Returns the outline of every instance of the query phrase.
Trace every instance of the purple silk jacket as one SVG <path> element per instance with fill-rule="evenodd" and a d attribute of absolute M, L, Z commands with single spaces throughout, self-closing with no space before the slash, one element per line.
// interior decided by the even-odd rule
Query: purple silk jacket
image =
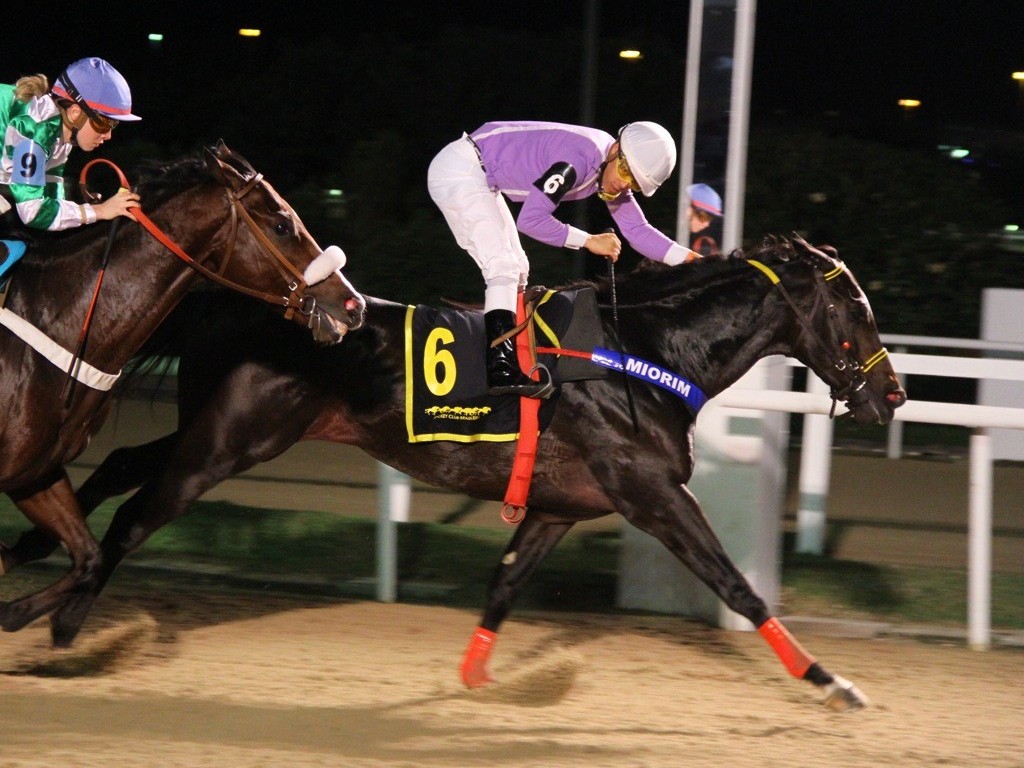
<path fill-rule="evenodd" d="M 564 247 L 571 227 L 552 216 L 558 205 L 537 184 L 553 166 L 564 163 L 570 165 L 576 173 L 575 184 L 558 200 L 581 200 L 597 193 L 601 168 L 615 138 L 602 130 L 558 123 L 531 121 L 487 122 L 470 134 L 478 149 L 489 186 L 522 205 L 516 224 L 520 232 L 538 241 L 557 247 Z M 616 200 L 606 203 L 626 242 L 641 255 L 660 262 L 676 242 L 649 224 L 631 191 L 626 190 Z"/>

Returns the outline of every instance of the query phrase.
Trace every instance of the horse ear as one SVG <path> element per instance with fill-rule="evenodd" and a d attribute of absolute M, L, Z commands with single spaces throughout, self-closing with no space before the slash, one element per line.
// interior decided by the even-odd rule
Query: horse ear
<path fill-rule="evenodd" d="M 204 158 L 207 166 L 219 181 L 226 186 L 240 182 L 244 184 L 254 178 L 257 174 L 247 160 L 229 148 L 223 140 L 219 140 L 216 146 L 204 149 Z"/>
<path fill-rule="evenodd" d="M 221 155 L 222 143 L 214 147 L 204 147 L 203 152 L 204 161 L 207 167 L 221 183 L 227 185 L 229 181 L 227 174 L 228 167 L 221 159 Z"/>
<path fill-rule="evenodd" d="M 820 249 L 810 245 L 804 238 L 799 235 L 794 233 L 790 239 L 791 241 L 803 255 L 803 256 L 810 264 L 824 272 L 830 271 L 835 268 L 838 255 L 837 250 L 830 246 L 822 246 Z"/>

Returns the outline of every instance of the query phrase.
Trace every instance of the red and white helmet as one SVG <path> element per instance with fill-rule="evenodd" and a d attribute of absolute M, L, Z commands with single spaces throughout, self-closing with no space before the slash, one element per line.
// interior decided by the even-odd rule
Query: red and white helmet
<path fill-rule="evenodd" d="M 646 121 L 631 122 L 621 128 L 618 137 L 621 151 L 644 196 L 649 197 L 668 179 L 674 169 L 677 158 L 676 145 L 668 131 L 658 124 Z"/>

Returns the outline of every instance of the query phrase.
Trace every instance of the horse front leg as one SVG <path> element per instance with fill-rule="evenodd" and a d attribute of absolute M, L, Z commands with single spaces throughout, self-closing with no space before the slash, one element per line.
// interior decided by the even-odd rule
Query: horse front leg
<path fill-rule="evenodd" d="M 96 580 L 101 561 L 101 553 L 98 543 L 86 524 L 66 473 L 62 467 L 29 487 L 9 492 L 10 497 L 30 522 L 45 535 L 63 544 L 72 559 L 72 569 L 52 585 L 37 592 L 7 603 L 0 603 L 0 627 L 5 631 L 17 631 L 37 618 L 59 607 L 75 592 L 90 589 Z"/>
<path fill-rule="evenodd" d="M 140 546 L 155 531 L 187 509 L 188 501 L 182 501 L 178 504 L 161 504 L 152 483 L 148 483 L 118 508 L 100 544 L 102 555 L 95 577 L 87 589 L 80 590 L 66 600 L 51 616 L 51 636 L 54 647 L 63 648 L 70 647 L 83 625 L 93 605 L 119 564 L 127 554 Z"/>
<path fill-rule="evenodd" d="M 517 529 L 490 581 L 485 607 L 480 624 L 475 630 L 464 655 L 460 670 L 460 676 L 465 685 L 472 688 L 485 686 L 493 680 L 486 667 L 500 627 L 529 578 L 543 560 L 572 526 L 574 522 L 556 523 L 541 520 L 531 509 Z"/>
<path fill-rule="evenodd" d="M 51 616 L 51 631 L 55 646 L 68 646 L 80 630 L 92 606 L 119 563 L 129 554 L 140 547 L 154 532 L 183 514 L 197 498 L 225 479 L 276 456 L 299 439 L 307 423 L 296 419 L 285 421 L 291 412 L 282 406 L 278 420 L 251 414 L 245 398 L 236 410 L 228 407 L 211 408 L 177 433 L 166 438 L 170 443 L 153 449 L 153 457 L 166 466 L 154 467 L 154 476 L 118 508 L 101 542 L 103 556 L 100 570 L 91 588 L 74 595 Z M 257 387 L 251 390 L 268 396 L 266 387 Z M 234 390 L 224 387 L 221 392 L 229 394 Z M 167 449 L 161 455 L 156 448 Z"/>
<path fill-rule="evenodd" d="M 118 508 L 100 543 L 102 557 L 94 580 L 89 586 L 73 595 L 51 615 L 51 633 L 54 647 L 69 647 L 81 629 L 92 607 L 117 567 L 127 555 L 139 548 L 153 533 L 185 512 L 194 500 L 228 474 L 212 468 L 212 475 L 197 469 L 193 474 L 186 465 L 176 471 L 148 482 Z"/>
<path fill-rule="evenodd" d="M 141 446 L 119 448 L 112 451 L 86 480 L 76 493 L 80 508 L 86 517 L 107 499 L 124 494 L 155 476 L 164 467 L 177 436 L 176 432 Z M 0 574 L 7 573 L 23 564 L 45 558 L 53 552 L 60 542 L 42 528 L 35 527 L 22 534 L 14 544 L 9 547 L 0 544 Z"/>
<path fill-rule="evenodd" d="M 657 538 L 732 610 L 748 619 L 775 652 L 791 675 L 814 684 L 825 694 L 823 704 L 838 711 L 861 709 L 868 704 L 867 698 L 850 682 L 825 670 L 801 645 L 771 612 L 730 559 L 712 529 L 697 500 L 685 485 L 674 489 L 664 505 L 655 502 L 648 484 L 645 493 L 637 495 L 624 494 L 625 498 L 643 498 L 643 506 L 623 504 L 623 513 L 633 525 Z"/>

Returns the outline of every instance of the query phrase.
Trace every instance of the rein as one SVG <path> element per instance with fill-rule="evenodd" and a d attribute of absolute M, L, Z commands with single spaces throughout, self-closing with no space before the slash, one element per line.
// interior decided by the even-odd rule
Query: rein
<path fill-rule="evenodd" d="M 130 209 L 136 220 L 158 241 L 194 270 L 212 281 L 230 289 L 287 309 L 284 316 L 290 319 L 296 309 L 311 320 L 316 308 L 316 298 L 296 295 L 306 284 L 303 276 L 258 227 L 251 216 L 241 203 L 241 199 L 263 181 L 263 175 L 258 173 L 236 194 L 229 189 L 226 193 L 231 205 L 231 227 L 226 255 L 216 273 L 189 255 L 165 233 L 137 206 Z M 239 214 L 258 241 L 276 260 L 275 266 L 286 282 L 290 293 L 285 296 L 258 291 L 225 278 L 223 274 L 233 254 Z M 64 386 L 61 395 L 67 409 L 70 405 L 76 378 L 75 373 L 82 360 L 98 297 L 114 242 L 122 220 L 118 216 L 112 223 L 97 280 L 83 324 L 75 353 L 71 355 Z M 105 158 L 96 158 L 85 164 L 80 173 L 80 185 L 87 199 L 98 199 L 97 195 L 89 192 L 87 186 L 88 171 L 98 163 L 108 165 L 115 173 L 122 188 L 129 189 L 129 183 L 123 171 L 113 162 Z M 289 274 L 295 279 L 288 283 Z"/>
<path fill-rule="evenodd" d="M 861 393 L 867 382 L 865 375 L 889 354 L 884 347 L 861 363 L 850 352 L 852 347 L 846 327 L 836 327 L 841 325 L 836 308 L 828 299 L 828 282 L 840 276 L 847 269 L 842 261 L 833 269 L 824 273 L 815 266 L 816 302 L 809 316 L 805 315 L 798 306 L 776 272 L 760 261 L 748 258 L 747 263 L 762 272 L 781 293 L 808 335 L 826 355 L 833 359 L 833 367 L 846 383 L 838 388 L 830 387 L 832 406 L 828 417 L 833 418 L 838 401 L 844 400 L 855 403 L 861 398 Z M 811 326 L 810 319 L 816 313 L 818 304 L 825 304 L 829 320 L 830 344 L 825 342 L 817 331 Z M 839 357 L 834 355 L 834 350 L 839 350 Z"/>
<path fill-rule="evenodd" d="M 297 308 L 303 315 L 310 316 L 315 310 L 315 299 L 296 295 L 306 284 L 302 275 L 260 229 L 241 203 L 241 199 L 263 181 L 263 175 L 258 173 L 236 194 L 230 190 L 225 191 L 231 206 L 231 232 L 226 255 L 218 272 L 214 272 L 188 254 L 153 222 L 139 207 L 130 208 L 132 215 L 151 235 L 194 270 L 212 281 L 230 289 L 286 308 L 288 318 Z M 287 282 L 289 275 L 295 279 L 287 284 L 290 294 L 285 296 L 255 290 L 222 277 L 233 252 L 239 215 L 243 219 L 261 245 L 275 258 L 278 270 Z M 118 166 L 106 158 L 97 158 L 88 162 L 81 170 L 80 183 L 87 197 L 96 197 L 87 191 L 87 175 L 91 167 L 98 163 L 106 164 L 114 170 L 123 188 L 130 188 L 126 176 Z"/>
<path fill-rule="evenodd" d="M 636 410 L 630 385 L 629 377 L 626 372 L 625 364 L 622 358 L 625 351 L 621 339 L 618 312 L 614 259 L 608 257 L 608 276 L 611 294 L 611 305 L 613 320 L 613 328 L 615 335 L 615 340 L 619 355 L 619 362 L 622 366 L 623 376 L 623 383 L 625 388 L 631 419 L 635 433 L 639 433 L 639 428 Z M 615 232 L 612 228 L 605 232 Z"/>

